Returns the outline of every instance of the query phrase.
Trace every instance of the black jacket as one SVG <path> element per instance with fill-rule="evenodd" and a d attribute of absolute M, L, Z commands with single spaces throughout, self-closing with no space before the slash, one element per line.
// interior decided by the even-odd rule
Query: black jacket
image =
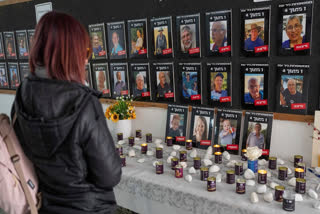
<path fill-rule="evenodd" d="M 117 205 L 113 191 L 113 187 L 119 183 L 121 176 L 121 166 L 120 157 L 116 154 L 114 143 L 107 126 L 101 103 L 98 100 L 100 93 L 80 84 L 38 77 L 31 74 L 20 86 L 17 91 L 15 100 L 12 110 L 11 117 L 16 111 L 17 119 L 14 128 L 24 151 L 34 164 L 39 180 L 39 186 L 43 199 L 42 207 L 39 213 L 62 214 L 73 214 L 112 213 Z"/>

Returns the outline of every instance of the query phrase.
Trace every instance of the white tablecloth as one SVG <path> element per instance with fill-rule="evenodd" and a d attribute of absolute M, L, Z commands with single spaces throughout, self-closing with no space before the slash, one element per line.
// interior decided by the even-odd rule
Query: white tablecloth
<path fill-rule="evenodd" d="M 136 150 L 136 157 L 126 157 L 127 166 L 123 168 L 122 180 L 114 189 L 117 201 L 119 205 L 142 214 L 170 214 L 177 213 L 186 214 L 190 213 L 203 214 L 221 213 L 246 214 L 250 214 L 263 213 L 267 214 L 274 213 L 288 213 L 282 209 L 282 203 L 275 201 L 269 203 L 263 200 L 263 194 L 259 195 L 259 203 L 253 205 L 250 201 L 251 192 L 256 191 L 257 181 L 256 175 L 256 186 L 246 186 L 246 193 L 242 195 L 236 193 L 236 184 L 226 184 L 226 170 L 231 169 L 226 167 L 227 160 L 223 160 L 223 164 L 220 164 L 222 177 L 222 182 L 217 184 L 217 190 L 214 192 L 207 192 L 207 181 L 200 181 L 200 171 L 192 175 L 193 179 L 191 183 L 187 182 L 184 178 L 175 178 L 174 172 L 166 161 L 173 148 L 164 145 L 164 174 L 157 175 L 152 164 L 156 159 L 154 153 L 154 156 L 141 155 L 140 150 L 128 147 L 127 141 L 124 145 L 124 153 L 127 154 L 130 148 Z M 310 198 L 307 193 L 303 195 L 304 201 L 295 203 L 295 213 L 320 213 L 320 210 L 313 209 L 313 205 L 317 200 Z M 294 191 L 294 187 L 289 186 L 287 181 L 282 181 L 278 180 L 278 174 L 277 170 L 269 170 L 267 165 L 259 168 L 264 168 L 272 172 L 272 177 L 267 179 L 269 184 L 272 181 L 285 186 L 286 190 L 290 190 Z M 307 172 L 307 190 L 311 188 L 315 189 L 320 180 L 312 174 Z M 188 175 L 188 170 L 193 164 L 193 160 L 189 155 L 191 151 L 188 151 L 188 166 L 184 171 L 184 175 Z M 293 173 L 288 176 L 288 180 L 294 176 L 294 170 L 293 163 L 286 161 L 284 165 L 291 168 Z M 155 151 L 155 145 L 152 143 L 148 145 L 148 150 Z M 201 157 L 204 158 L 205 150 L 197 150 Z M 231 155 L 231 160 L 240 160 L 240 156 Z M 136 161 L 141 158 L 145 158 L 145 163 L 139 163 Z M 268 186 L 267 192 L 272 192 L 274 195 L 274 190 Z M 216 176 L 217 173 L 210 173 L 209 176 Z M 181 149 L 186 150 L 182 146 Z"/>

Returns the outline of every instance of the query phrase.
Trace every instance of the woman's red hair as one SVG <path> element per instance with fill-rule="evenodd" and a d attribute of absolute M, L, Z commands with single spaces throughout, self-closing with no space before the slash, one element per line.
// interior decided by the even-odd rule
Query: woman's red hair
<path fill-rule="evenodd" d="M 76 19 L 69 15 L 58 12 L 49 12 L 42 17 L 36 27 L 30 54 L 29 62 L 31 73 L 35 73 L 36 67 L 44 67 L 48 73 L 49 77 L 53 79 L 72 81 L 82 83 L 84 83 L 85 77 L 85 62 L 91 51 L 91 45 L 89 36 L 86 30 Z"/>

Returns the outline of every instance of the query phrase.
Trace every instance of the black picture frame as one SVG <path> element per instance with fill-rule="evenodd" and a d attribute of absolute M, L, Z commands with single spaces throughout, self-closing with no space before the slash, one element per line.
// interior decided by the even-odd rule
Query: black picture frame
<path fill-rule="evenodd" d="M 17 59 L 17 54 L 15 38 L 13 30 L 12 32 L 3 32 L 4 44 L 5 49 L 6 59 Z"/>
<path fill-rule="evenodd" d="M 206 26 L 206 56 L 210 57 L 211 56 L 215 57 L 216 56 L 230 57 L 232 54 L 232 28 L 231 24 L 232 16 L 231 10 L 225 10 L 219 11 L 208 12 L 205 14 Z M 219 38 L 224 34 L 224 39 Z M 218 44 L 221 43 L 221 45 Z"/>
<path fill-rule="evenodd" d="M 240 135 L 241 131 L 242 115 L 242 111 L 223 109 L 218 109 L 216 114 L 214 136 L 214 144 L 218 144 L 222 147 L 222 151 L 227 151 L 231 154 L 233 154 L 237 155 L 239 151 L 240 147 Z M 229 124 L 229 131 L 223 130 L 224 123 L 225 124 L 227 128 Z M 227 135 L 223 136 L 224 132 L 228 133 Z M 223 137 L 225 139 L 220 139 Z M 231 135 L 231 139 L 230 138 Z"/>
<path fill-rule="evenodd" d="M 151 83 L 153 95 L 153 100 L 163 102 L 174 102 L 175 100 L 175 81 L 174 68 L 174 64 L 171 62 L 165 62 L 163 63 L 152 63 L 151 76 L 152 83 L 151 81 Z M 160 79 L 164 77 L 165 79 L 165 83 L 162 88 L 160 83 L 161 81 Z"/>
<path fill-rule="evenodd" d="M 170 16 L 168 17 L 153 18 L 150 20 L 151 30 L 151 35 L 152 33 L 151 41 L 152 43 L 151 48 L 150 55 L 156 58 L 170 58 L 174 57 L 173 37 L 172 36 L 172 17 Z M 164 32 L 160 35 L 160 32 Z"/>
<path fill-rule="evenodd" d="M 21 82 L 20 80 L 20 76 L 18 63 L 14 62 L 9 62 L 8 65 L 8 71 L 9 81 L 10 89 L 15 90 L 18 88 Z"/>
<path fill-rule="evenodd" d="M 306 114 L 308 109 L 308 88 L 310 80 L 310 65 L 305 65 L 299 64 L 301 65 L 291 64 L 277 64 L 277 84 L 276 86 L 277 90 L 276 95 L 277 99 L 275 103 L 276 107 L 276 112 L 285 113 L 302 114 Z M 280 101 L 281 97 L 280 92 L 284 100 L 283 104 Z M 289 80 L 291 85 L 289 90 Z M 295 94 L 293 96 L 292 94 L 295 90 Z M 291 78 L 294 81 L 290 81 Z M 292 90 L 292 93 L 289 91 Z"/>
<path fill-rule="evenodd" d="M 85 66 L 86 76 L 85 85 L 88 87 L 93 88 L 92 74 L 91 67 L 91 63 L 87 63 Z"/>
<path fill-rule="evenodd" d="M 145 101 L 153 99 L 151 97 L 152 93 L 150 85 L 150 74 L 149 63 L 132 63 L 129 65 L 130 69 L 129 73 L 130 79 L 130 91 L 132 94 L 134 99 L 137 100 Z M 141 88 L 143 89 L 138 89 L 137 84 L 138 80 L 138 84 L 142 83 Z M 143 82 L 141 81 L 141 77 L 143 78 Z M 140 83 L 139 81 L 140 78 Z"/>
<path fill-rule="evenodd" d="M 192 107 L 191 121 L 190 125 L 189 134 L 189 138 L 192 139 L 193 147 L 201 149 L 206 149 L 212 145 L 212 141 L 214 122 L 214 109 L 199 107 Z M 198 127 L 202 127 L 202 125 L 204 126 L 203 135 L 200 140 L 198 140 L 196 134 L 197 130 L 196 130 Z"/>
<path fill-rule="evenodd" d="M 258 110 L 263 111 L 267 111 L 269 106 L 268 88 L 269 64 L 240 64 L 241 80 L 241 105 L 243 109 Z M 259 93 L 260 99 L 254 99 L 256 95 L 257 91 Z"/>
<path fill-rule="evenodd" d="M 201 46 L 200 25 L 200 15 L 199 13 L 197 14 L 178 16 L 176 17 L 177 37 L 177 48 L 176 52 L 178 57 L 183 58 L 197 58 L 201 57 Z M 182 44 L 184 43 L 191 46 L 187 48 L 186 50 L 185 45 Z M 191 44 L 190 42 L 191 39 Z"/>
<path fill-rule="evenodd" d="M 128 34 L 127 39 L 128 37 L 128 42 L 129 58 L 134 59 L 132 58 L 139 59 L 147 59 L 148 57 L 148 34 L 147 23 L 147 19 L 138 19 L 134 20 L 128 20 L 127 23 Z"/>
<path fill-rule="evenodd" d="M 7 67 L 6 63 L 2 62 L 0 62 L 0 88 L 3 89 L 9 89 L 10 87 L 9 83 L 9 79 L 8 74 Z"/>
<path fill-rule="evenodd" d="M 20 81 L 23 82 L 23 80 L 29 76 L 31 72 L 30 71 L 29 63 L 23 62 L 19 62 L 20 77 Z"/>
<path fill-rule="evenodd" d="M 102 96 L 107 98 L 110 97 L 111 97 L 110 82 L 108 66 L 108 63 L 93 63 L 92 65 L 92 69 L 93 85 L 95 89 L 101 92 L 102 92 L 103 95 Z M 99 74 L 102 81 L 103 78 L 105 78 L 105 80 L 100 82 L 100 87 L 98 82 L 99 80 Z M 101 83 L 103 83 L 103 87 L 101 87 Z M 104 74 L 104 77 L 103 76 Z"/>
<path fill-rule="evenodd" d="M 306 1 L 302 2 L 298 2 L 283 4 L 278 5 L 279 15 L 279 21 L 277 29 L 278 31 L 278 39 L 277 43 L 278 49 L 278 54 L 281 56 L 307 56 L 311 54 L 311 47 L 312 33 L 313 5 L 313 1 Z M 298 39 L 296 39 L 298 33 L 289 33 L 292 31 L 288 31 L 286 24 L 291 20 L 293 25 L 296 21 L 300 22 L 301 26 L 297 28 L 292 26 L 293 32 L 300 31 L 300 36 L 304 31 L 304 36 L 302 36 L 301 44 Z M 291 48 L 291 41 L 298 41 L 296 45 L 292 44 L 295 47 Z"/>
<path fill-rule="evenodd" d="M 175 105 L 169 104 L 168 107 L 167 114 L 166 131 L 165 136 L 168 137 L 173 137 L 173 143 L 176 144 L 184 146 L 187 135 L 188 117 L 188 106 L 179 105 Z M 182 120 L 182 125 L 181 123 Z"/>
<path fill-rule="evenodd" d="M 107 23 L 108 46 L 109 59 L 127 59 L 126 43 L 125 28 L 125 24 L 124 20 L 119 22 L 115 22 Z M 114 45 L 117 44 L 118 42 L 118 45 Z"/>
<path fill-rule="evenodd" d="M 208 103 L 210 106 L 221 107 L 225 107 L 227 108 L 232 106 L 232 73 L 232 67 L 231 63 L 207 63 L 206 65 L 208 85 L 207 84 Z M 222 80 L 222 88 L 221 93 L 216 93 L 215 86 L 215 82 L 216 78 Z"/>
<path fill-rule="evenodd" d="M 263 150 L 260 159 L 268 159 L 270 152 L 271 141 L 272 127 L 273 119 L 273 115 L 272 113 L 268 113 L 250 112 L 247 111 L 245 114 L 244 124 L 243 128 L 243 132 L 242 149 L 247 149 L 247 148 L 251 143 L 251 146 L 256 146 L 261 149 Z M 261 132 L 259 135 L 259 137 L 257 137 L 256 132 Z M 261 141 L 263 141 L 263 145 L 261 145 Z M 260 131 L 259 131 L 259 127 L 260 125 Z M 255 125 L 257 124 L 261 124 L 259 125 Z"/>
<path fill-rule="evenodd" d="M 126 97 L 129 95 L 130 95 L 129 85 L 128 70 L 128 64 L 126 63 L 110 63 L 110 74 L 111 80 L 110 78 L 111 83 L 112 93 L 112 98 L 115 98 L 123 96 Z M 119 72 L 122 80 L 118 83 L 120 84 L 116 83 L 118 74 Z"/>
<path fill-rule="evenodd" d="M 33 40 L 35 33 L 35 29 L 28 29 L 27 32 L 28 43 L 29 51 L 30 54 L 31 50 L 33 44 Z"/>
<path fill-rule="evenodd" d="M 240 13 L 241 19 L 241 23 L 240 28 L 241 26 L 240 37 L 240 55 L 246 57 L 265 57 L 269 56 L 270 50 L 270 15 L 271 7 L 269 6 L 267 7 L 257 8 L 241 9 Z M 253 42 L 252 37 L 257 37 Z"/>
<path fill-rule="evenodd" d="M 5 50 L 4 45 L 2 32 L 0 32 L 0 60 L 5 60 Z"/>
<path fill-rule="evenodd" d="M 88 26 L 89 33 L 92 46 L 92 55 L 91 59 L 94 60 L 107 59 L 108 54 L 107 53 L 107 46 L 105 32 L 105 25 L 104 23 L 100 23 L 98 24 L 92 24 Z M 95 47 L 96 45 L 92 43 L 97 42 L 98 47 Z"/>
<path fill-rule="evenodd" d="M 29 51 L 27 35 L 27 31 L 25 30 L 20 30 L 15 32 L 16 38 L 17 54 L 18 52 L 19 59 L 28 59 L 29 57 Z"/>

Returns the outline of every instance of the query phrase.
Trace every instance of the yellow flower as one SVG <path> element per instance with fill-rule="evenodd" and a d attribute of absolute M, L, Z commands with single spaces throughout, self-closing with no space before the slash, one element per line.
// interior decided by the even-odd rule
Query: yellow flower
<path fill-rule="evenodd" d="M 132 119 L 136 119 L 136 113 L 133 113 L 131 117 Z"/>
<path fill-rule="evenodd" d="M 111 115 L 111 120 L 114 122 L 118 122 L 119 120 L 119 115 L 116 113 L 115 113 Z"/>
<path fill-rule="evenodd" d="M 108 119 L 112 118 L 111 117 L 111 113 L 110 108 L 108 108 L 105 113 L 105 117 Z"/>

